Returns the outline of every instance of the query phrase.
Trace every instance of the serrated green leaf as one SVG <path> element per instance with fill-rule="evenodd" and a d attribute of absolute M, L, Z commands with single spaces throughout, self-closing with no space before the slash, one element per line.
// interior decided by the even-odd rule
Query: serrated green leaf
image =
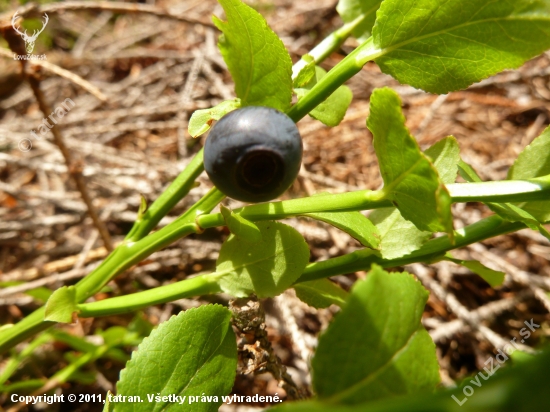
<path fill-rule="evenodd" d="M 444 412 L 457 412 L 461 411 L 474 412 L 503 412 L 507 411 L 524 412 L 543 410 L 550 402 L 550 394 L 547 377 L 550 366 L 550 350 L 546 347 L 541 354 L 534 356 L 525 354 L 525 358 L 518 362 L 514 358 L 516 354 L 524 355 L 520 351 L 513 352 L 511 356 L 512 360 L 506 363 L 506 367 L 502 368 L 495 367 L 496 373 L 486 381 L 478 375 L 465 379 L 459 387 L 444 390 L 431 394 L 414 394 L 391 399 L 383 399 L 350 406 L 346 405 L 339 405 L 318 401 L 292 402 L 286 402 L 274 408 L 268 409 L 269 412 Z M 481 376 L 487 377 L 487 371 L 481 370 Z"/>
<path fill-rule="evenodd" d="M 379 8 L 382 0 L 339 0 L 336 9 L 342 19 L 346 23 L 350 23 L 359 19 L 359 22 L 353 31 L 353 36 L 360 40 L 364 40 L 369 37 L 376 18 L 376 12 Z"/>
<path fill-rule="evenodd" d="M 377 226 L 381 239 L 379 250 L 384 259 L 395 259 L 406 255 L 420 248 L 431 236 L 431 232 L 419 230 L 413 223 L 403 218 L 398 209 L 394 208 L 381 208 L 373 211 L 369 216 L 370 220 Z"/>
<path fill-rule="evenodd" d="M 79 312 L 76 300 L 76 288 L 73 286 L 64 286 L 54 291 L 46 303 L 44 320 L 62 323 L 72 323 L 74 315 Z"/>
<path fill-rule="evenodd" d="M 460 151 L 457 140 L 452 136 L 449 136 L 439 141 L 423 152 L 432 160 L 432 162 L 438 172 L 442 182 L 446 184 L 450 184 L 455 183 L 458 170 L 458 164 L 460 160 Z"/>
<path fill-rule="evenodd" d="M 452 236 L 453 232 L 451 210 L 451 198 L 443 183 L 440 179 L 437 171 L 426 156 L 421 151 L 416 141 L 410 134 L 405 125 L 405 119 L 401 110 L 401 102 L 399 96 L 392 90 L 388 88 L 382 88 L 374 91 L 371 97 L 370 112 L 367 125 L 374 137 L 374 147 L 379 161 L 382 177 L 384 181 L 384 191 L 387 199 L 392 201 L 399 210 L 404 218 L 411 221 L 421 230 L 434 232 L 443 231 Z"/>
<path fill-rule="evenodd" d="M 256 222 L 262 236 L 261 241 L 254 243 L 244 241 L 237 236 L 231 235 L 222 245 L 217 262 L 216 272 L 220 277 L 219 284 L 223 291 L 237 297 L 246 297 L 253 293 L 260 297 L 272 297 L 281 293 L 292 285 L 302 273 L 309 260 L 309 249 L 303 237 L 292 227 L 274 221 Z"/>
<path fill-rule="evenodd" d="M 550 127 L 547 127 L 540 136 L 533 140 L 533 142 L 524 149 L 520 154 L 509 171 L 508 178 L 516 180 L 529 179 L 544 176 L 550 174 Z M 550 222 L 550 201 L 538 201 L 534 202 L 529 202 L 517 205 L 534 217 L 540 222 Z"/>
<path fill-rule="evenodd" d="M 128 396 L 139 396 L 142 402 L 124 402 L 116 403 L 117 412 L 165 411 L 216 412 L 222 402 L 221 396 L 227 395 L 233 386 L 237 362 L 237 352 L 235 336 L 230 324 L 231 312 L 221 305 L 206 305 L 183 312 L 162 323 L 140 345 L 120 375 L 121 379 L 117 384 L 117 395 Z M 189 402 L 189 396 L 203 395 L 212 397 L 217 396 L 217 400 L 213 399 L 209 402 Z M 182 404 L 169 400 L 168 396 L 187 396 Z M 165 397 L 165 400 L 149 400 L 148 395 Z"/>
<path fill-rule="evenodd" d="M 320 121 L 326 125 L 332 127 L 337 126 L 343 119 L 350 104 L 353 97 L 351 90 L 347 86 L 342 85 L 324 101 L 309 113 L 310 116 Z M 294 90 L 299 100 L 309 93 L 310 90 L 320 79 L 326 75 L 326 71 L 318 66 L 315 66 L 315 76 L 302 88 L 297 88 Z"/>
<path fill-rule="evenodd" d="M 213 22 L 223 34 L 219 39 L 218 46 L 232 76 L 235 83 L 235 93 L 241 100 L 242 106 L 265 106 L 274 108 L 284 112 L 290 107 L 292 95 L 292 62 L 284 45 L 277 35 L 270 29 L 265 20 L 259 13 L 239 0 L 218 0 L 225 12 L 227 19 L 227 23 L 222 21 L 214 16 Z"/>
<path fill-rule="evenodd" d="M 488 268 L 478 261 L 474 260 L 465 260 L 457 259 L 453 258 L 450 254 L 445 255 L 445 259 L 452 262 L 463 266 L 467 268 L 478 275 L 486 281 L 492 288 L 502 285 L 505 277 L 505 273 Z"/>
<path fill-rule="evenodd" d="M 315 59 L 307 53 L 301 58 L 306 64 L 298 73 L 293 83 L 294 88 L 299 88 L 304 86 L 310 82 L 316 74 L 315 63 Z"/>
<path fill-rule="evenodd" d="M 257 226 L 252 222 L 245 219 L 239 215 L 233 212 L 224 206 L 220 205 L 221 214 L 223 216 L 227 226 L 232 233 L 243 240 L 250 242 L 257 242 L 261 241 L 262 237 L 261 233 Z"/>
<path fill-rule="evenodd" d="M 534 178 L 544 176 L 550 174 L 550 126 L 549 126 L 522 151 L 510 169 L 508 174 L 508 178 L 517 180 Z"/>
<path fill-rule="evenodd" d="M 317 280 L 299 283 L 294 286 L 295 291 L 298 298 L 309 305 L 316 308 L 326 308 L 333 304 L 340 306 L 343 306 L 348 296 L 348 293 L 340 287 L 328 279 L 325 278 Z"/>
<path fill-rule="evenodd" d="M 235 99 L 233 100 L 226 100 L 211 108 L 207 109 L 196 110 L 192 115 L 189 121 L 188 127 L 188 131 L 191 136 L 195 138 L 203 134 L 210 129 L 213 122 L 219 120 L 228 113 L 239 108 L 241 105 L 240 99 Z"/>
<path fill-rule="evenodd" d="M 323 212 L 321 213 L 308 213 L 303 215 L 311 218 L 325 222 L 345 232 L 357 240 L 363 245 L 374 249 L 378 249 L 380 242 L 380 235 L 375 225 L 367 218 L 359 212 Z"/>
<path fill-rule="evenodd" d="M 356 283 L 345 306 L 326 331 L 320 338 L 317 350 L 312 362 L 313 386 L 320 400 L 332 403 L 356 404 L 385 397 L 433 390 L 439 381 L 439 371 L 434 344 L 420 321 L 429 294 L 414 277 L 407 273 L 387 273 L 375 264 L 365 280 Z"/>
<path fill-rule="evenodd" d="M 386 0 L 380 5 L 373 31 L 374 46 L 383 53 L 376 61 L 383 72 L 391 75 L 401 82 L 431 92 L 440 94 L 464 88 L 487 77 L 506 69 L 517 68 L 527 60 L 536 56 L 550 47 L 550 0 L 520 0 L 508 1 L 480 0 Z"/>

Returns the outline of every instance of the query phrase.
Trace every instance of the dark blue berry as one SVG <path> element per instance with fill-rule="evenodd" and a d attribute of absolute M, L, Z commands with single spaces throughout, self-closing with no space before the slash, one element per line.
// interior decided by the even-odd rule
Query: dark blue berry
<path fill-rule="evenodd" d="M 300 168 L 303 149 L 301 137 L 295 124 L 287 115 L 272 108 L 255 106 L 250 106 L 230 112 L 214 125 L 207 138 L 204 150 L 204 164 L 206 172 L 216 187 L 227 196 L 239 200 L 249 202 L 259 202 L 271 200 L 279 196 L 289 188 L 297 176 Z"/>

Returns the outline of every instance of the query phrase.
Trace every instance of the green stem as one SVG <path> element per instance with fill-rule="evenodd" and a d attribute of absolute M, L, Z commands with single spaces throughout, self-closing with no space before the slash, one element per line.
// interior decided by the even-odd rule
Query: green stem
<path fill-rule="evenodd" d="M 311 280 L 365 269 L 375 262 L 385 267 L 399 266 L 410 263 L 433 260 L 448 251 L 483 239 L 523 228 L 524 224 L 507 222 L 496 215 L 456 232 L 456 243 L 453 244 L 447 236 L 443 236 L 426 243 L 423 247 L 404 258 L 389 260 L 383 259 L 376 255 L 374 251 L 366 249 L 308 266 L 299 281 Z M 240 209 L 240 215 L 252 221 L 284 218 L 301 214 L 316 212 L 362 210 L 368 207 L 385 207 L 392 204 L 380 198 L 381 191 L 360 191 L 334 195 L 318 196 L 281 202 L 253 205 Z M 92 304 L 81 305 L 82 316 L 92 316 L 103 314 L 121 313 L 154 304 L 167 302 L 176 298 L 200 295 L 206 293 L 215 293 L 219 291 L 210 278 L 197 277 L 185 281 L 133 295 L 110 299 Z M 193 224 L 186 226 L 187 233 L 193 233 L 200 230 L 225 224 L 221 214 L 199 215 L 196 220 L 198 227 Z M 499 185 L 504 191 L 499 192 L 495 190 L 485 198 L 489 201 L 496 197 L 509 199 L 511 195 L 515 201 L 521 201 L 525 196 L 539 200 L 540 189 L 535 185 L 531 188 L 535 191 L 517 194 L 505 192 L 506 185 Z M 465 186 L 475 188 L 476 185 L 483 186 L 501 182 L 485 182 L 480 183 L 448 185 L 452 194 L 456 187 Z M 151 248 L 145 241 L 161 232 L 160 230 L 137 244 L 137 250 L 147 253 Z M 161 244 L 172 242 L 172 232 L 166 233 L 171 238 L 166 241 L 163 235 L 158 237 Z M 507 181 L 514 187 L 527 182 L 517 181 Z M 133 257 L 131 261 L 139 261 L 145 256 Z M 466 196 L 467 191 L 460 189 L 461 196 Z M 548 198 L 548 187 L 545 198 Z"/>
<path fill-rule="evenodd" d="M 82 302 L 100 290 L 110 279 L 142 260 L 154 252 L 191 233 L 197 233 L 206 228 L 225 225 L 222 214 L 206 214 L 218 204 L 224 197 L 218 190 L 213 189 L 176 221 L 139 241 L 121 246 L 93 272 L 77 284 L 77 301 Z M 252 205 L 235 211 L 251 221 L 281 219 L 306 213 L 325 212 L 339 212 L 370 209 L 391 206 L 390 201 L 383 199 L 383 191 L 359 191 L 333 195 L 317 196 L 286 201 Z M 523 181 L 488 182 L 455 184 L 447 185 L 453 202 L 463 201 L 492 202 L 519 202 L 546 199 L 550 198 L 550 175 L 539 178 Z M 0 338 L 0 352 L 12 344 L 48 327 L 52 323 L 43 321 L 43 309 L 41 308 L 11 328 L 7 329 Z M 357 259 L 356 255 L 352 254 L 341 259 Z M 371 252 L 361 250 L 358 255 Z M 377 259 L 374 255 L 367 259 Z"/>
<path fill-rule="evenodd" d="M 132 242 L 122 245 L 112 254 L 112 258 L 109 258 L 92 273 L 76 284 L 76 298 L 78 302 L 82 302 L 96 293 L 111 279 L 155 252 L 176 241 L 192 233 L 200 232 L 200 228 L 196 225 L 195 221 L 199 215 L 210 212 L 225 196 L 214 187 L 187 211 L 175 221 L 161 229 L 136 242 Z"/>
<path fill-rule="evenodd" d="M 117 248 L 102 264 L 91 273 L 76 284 L 76 296 L 77 302 L 82 302 L 99 291 L 108 281 L 156 251 L 189 234 L 201 232 L 195 222 L 198 215 L 210 212 L 225 196 L 214 188 L 178 219 L 160 230 L 136 242 L 124 243 Z M 54 322 L 44 321 L 44 307 L 41 307 L 10 328 L 3 331 L 0 337 L 0 354 L 21 341 L 55 324 Z"/>
<path fill-rule="evenodd" d="M 7 350 L 24 340 L 42 331 L 43 331 L 56 324 L 55 322 L 44 321 L 45 311 L 45 306 L 42 306 L 11 327 L 2 331 L 0 338 L 0 354 L 4 353 Z"/>
<path fill-rule="evenodd" d="M 318 105 L 328 98 L 335 90 L 360 71 L 368 61 L 380 56 L 381 52 L 374 47 L 372 36 L 363 43 L 328 72 L 318 83 L 287 112 L 288 116 L 297 122 L 305 116 Z"/>
<path fill-rule="evenodd" d="M 204 169 L 203 162 L 203 148 L 193 158 L 186 167 L 169 186 L 146 211 L 145 213 L 137 218 L 132 228 L 124 240 L 128 242 L 136 241 L 142 238 L 155 228 L 160 221 L 180 200 L 184 198 L 195 185 L 195 181 Z"/>
<path fill-rule="evenodd" d="M 269 203 L 255 204 L 234 210 L 241 216 L 251 221 L 268 220 L 276 220 L 295 216 L 307 213 L 328 212 L 340 212 L 372 209 L 393 206 L 390 201 L 383 199 L 383 195 L 382 191 L 375 191 L 366 190 L 360 191 L 309 197 Z M 225 225 L 223 217 L 220 213 L 201 216 L 197 219 L 197 224 L 204 229 Z"/>
<path fill-rule="evenodd" d="M 447 186 L 453 202 L 482 202 L 486 203 L 491 202 L 501 203 L 506 202 L 524 202 L 550 199 L 550 174 L 542 177 L 526 180 L 514 180 L 483 182 L 452 184 Z"/>
<path fill-rule="evenodd" d="M 370 266 L 375 263 L 387 268 L 401 266 L 418 262 L 427 262 L 439 259 L 448 251 L 462 247 L 496 236 L 519 230 L 526 227 L 523 223 L 506 221 L 497 215 L 494 215 L 456 231 L 454 244 L 447 235 L 432 239 L 426 243 L 419 249 L 406 256 L 394 259 L 384 259 L 377 255 L 375 251 L 368 249 L 362 249 L 343 256 L 313 263 L 307 266 L 297 282 L 303 282 L 347 273 L 351 273 L 361 270 L 369 270 Z"/>
<path fill-rule="evenodd" d="M 171 284 L 140 292 L 123 296 L 102 300 L 98 302 L 79 304 L 79 316 L 84 317 L 95 317 L 126 313 L 141 309 L 152 305 L 170 302 L 179 299 L 210 294 L 220 293 L 221 289 L 217 281 L 219 277 L 212 274 L 198 276 Z"/>
<path fill-rule="evenodd" d="M 352 253 L 320 262 L 316 262 L 308 265 L 296 283 L 304 282 L 369 269 L 374 262 L 386 268 L 396 267 L 418 262 L 426 262 L 438 260 L 448 251 L 481 241 L 488 238 L 516 231 L 525 227 L 523 223 L 507 222 L 498 216 L 494 215 L 455 232 L 455 240 L 453 244 L 447 235 L 429 241 L 419 249 L 409 255 L 394 259 L 384 259 L 370 249 L 362 249 Z M 79 305 L 80 312 L 78 316 L 85 317 L 105 316 L 124 313 L 161 303 L 165 303 L 182 298 L 221 292 L 218 282 L 220 276 L 217 272 L 184 280 L 173 284 L 129 295 Z"/>
<path fill-rule="evenodd" d="M 384 190 L 374 191 L 365 190 L 338 194 L 308 197 L 285 201 L 250 205 L 233 211 L 250 221 L 271 220 L 276 220 L 309 213 L 359 211 L 393 206 L 391 202 L 384 198 Z M 539 178 L 521 181 L 506 181 L 450 184 L 446 186 L 450 194 L 453 203 L 464 202 L 523 202 L 550 199 L 550 175 Z M 218 213 L 199 216 L 196 223 L 203 229 L 225 225 L 222 214 Z"/>
<path fill-rule="evenodd" d="M 315 64 L 317 64 L 323 61 L 343 44 L 348 37 L 350 37 L 354 29 L 370 16 L 370 14 L 362 14 L 352 21 L 344 24 L 342 27 L 336 30 L 324 39 L 307 54 L 314 58 Z M 293 73 L 291 78 L 295 79 L 301 70 L 306 66 L 307 62 L 303 60 L 299 60 L 292 68 Z"/>
<path fill-rule="evenodd" d="M 2 371 L 0 374 L 0 386 L 2 386 L 10 377 L 21 365 L 22 363 L 26 361 L 39 346 L 52 340 L 52 337 L 48 334 L 43 334 L 38 337 L 28 344 L 20 353 L 16 354 L 5 363 Z"/>

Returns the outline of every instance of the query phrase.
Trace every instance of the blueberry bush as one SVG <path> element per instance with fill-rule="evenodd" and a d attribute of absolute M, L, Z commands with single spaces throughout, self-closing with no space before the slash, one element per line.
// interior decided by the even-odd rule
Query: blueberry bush
<path fill-rule="evenodd" d="M 528 228 L 550 237 L 545 225 L 550 222 L 550 127 L 520 153 L 504 181 L 483 181 L 461 157 L 457 139 L 448 135 L 423 152 L 407 128 L 399 95 L 388 87 L 373 92 L 365 127 L 370 131 L 384 184 L 380 190 L 365 190 L 267 202 L 287 189 L 299 171 L 302 145 L 294 124 L 308 115 L 330 127 L 340 124 L 353 97 L 345 83 L 371 61 L 401 83 L 439 95 L 459 90 L 506 69 L 515 68 L 550 48 L 550 0 L 340 0 L 336 9 L 346 23 L 293 65 L 285 46 L 259 13 L 239 0 L 219 0 L 226 17 L 212 19 L 220 32 L 218 47 L 235 82 L 235 97 L 211 108 L 196 110 L 189 122 L 189 133 L 196 138 L 211 129 L 204 148 L 197 155 L 156 201 L 140 208 L 139 215 L 123 242 L 94 270 L 75 285 L 56 289 L 45 305 L 16 324 L 0 329 L 0 348 L 4 353 L 29 337 L 34 337 L 26 352 L 41 344 L 47 330 L 57 323 L 72 323 L 75 319 L 120 314 L 187 297 L 226 293 L 236 298 L 277 296 L 292 287 L 305 303 L 318 308 L 338 305 L 341 310 L 321 337 L 311 364 L 313 398 L 274 406 L 274 411 L 442 411 L 461 410 L 453 395 L 462 396 L 462 389 L 439 390 L 440 374 L 434 343 L 420 321 L 429 293 L 411 274 L 384 270 L 418 262 L 431 263 L 446 260 L 465 265 L 493 286 L 501 285 L 505 276 L 476 262 L 454 259 L 451 251 L 482 240 Z M 216 411 L 234 386 L 237 352 L 231 310 L 216 303 L 181 312 L 149 333 L 127 363 L 116 386 L 116 396 L 152 398 L 151 402 L 106 402 L 105 410 L 155 411 L 160 410 Z M 155 252 L 184 237 L 224 225 L 232 232 L 220 249 L 215 271 L 134 294 L 87 302 L 111 280 Z M 543 353 L 505 369 L 481 387 L 463 408 L 475 411 L 532 410 L 548 403 L 548 353 Z M 277 221 L 294 216 L 304 216 L 327 223 L 357 239 L 363 247 L 349 254 L 311 263 L 308 245 L 298 230 Z M 188 193 L 205 167 L 216 186 L 172 223 L 153 232 L 160 220 Z M 470 202 L 485 203 L 494 213 L 464 228 L 454 229 L 451 204 Z M 88 356 L 117 355 L 116 346 L 122 341 L 138 343 L 139 335 L 128 330 L 112 334 Z M 318 65 L 352 35 L 360 44 L 328 72 Z M 328 278 L 361 270 L 369 273 L 347 293 Z M 232 210 L 221 206 L 219 213 L 213 212 L 226 195 L 250 202 L 263 202 Z M 2 377 L 4 383 L 24 353 L 14 353 Z M 250 141 L 261 149 L 249 156 Z M 374 210 L 367 218 L 361 211 Z M 459 174 L 465 183 L 455 183 Z"/>

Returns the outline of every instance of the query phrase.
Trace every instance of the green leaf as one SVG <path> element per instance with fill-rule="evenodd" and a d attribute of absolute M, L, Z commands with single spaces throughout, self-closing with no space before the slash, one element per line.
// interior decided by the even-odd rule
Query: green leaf
<path fill-rule="evenodd" d="M 493 370 L 497 370 L 493 376 L 489 374 L 484 370 L 480 371 L 483 377 L 478 375 L 468 378 L 458 387 L 437 392 L 433 394 L 414 394 L 393 399 L 386 399 L 349 406 L 345 405 L 338 405 L 317 401 L 295 402 L 286 402 L 279 406 L 267 410 L 271 412 L 424 412 L 456 412 L 460 411 L 475 412 L 502 412 L 507 411 L 528 412 L 542 410 L 550 403 L 550 392 L 548 388 L 548 371 L 550 367 L 550 351 L 547 347 L 540 355 L 533 356 L 527 355 L 528 359 L 518 362 L 513 359 L 518 350 L 512 354 L 512 360 L 508 361 L 503 368 L 496 362 Z M 482 378 L 492 376 L 487 381 Z M 465 393 L 472 394 L 466 397 Z"/>
<path fill-rule="evenodd" d="M 465 181 L 470 182 L 480 182 L 482 181 L 472 167 L 461 159 L 458 164 L 459 172 L 460 175 Z"/>
<path fill-rule="evenodd" d="M 442 93 L 465 88 L 471 84 L 506 69 L 517 68 L 527 60 L 550 48 L 550 2 L 546 0 L 522 0 L 506 1 L 484 0 L 385 0 L 377 13 L 377 19 L 373 29 L 374 46 L 383 53 L 376 61 L 383 72 L 391 75 L 401 82 L 434 93 Z"/>
<path fill-rule="evenodd" d="M 272 297 L 281 293 L 292 285 L 302 273 L 309 260 L 309 249 L 303 237 L 293 228 L 277 222 L 269 221 L 257 222 L 257 226 L 261 233 L 261 241 L 254 243 L 249 243 L 234 235 L 230 236 L 223 244 L 218 258 L 216 272 L 220 277 L 219 284 L 223 291 L 237 297 L 246 297 L 253 293 L 260 297 Z"/>
<path fill-rule="evenodd" d="M 316 308 L 326 308 L 333 304 L 340 306 L 343 306 L 346 300 L 348 293 L 339 286 L 327 278 L 317 280 L 298 283 L 294 287 L 298 298 L 309 305 Z"/>
<path fill-rule="evenodd" d="M 533 216 L 528 212 L 517 206 L 511 203 L 487 203 L 490 209 L 505 219 L 509 221 L 516 222 L 522 222 L 528 227 L 533 230 L 537 230 L 546 237 L 550 240 L 550 234 L 542 224 Z"/>
<path fill-rule="evenodd" d="M 486 267 L 478 261 L 473 260 L 471 261 L 462 261 L 461 264 L 480 276 L 492 287 L 500 286 L 504 282 L 505 274 L 504 272 L 496 271 Z"/>
<path fill-rule="evenodd" d="M 120 375 L 121 379 L 117 384 L 117 395 L 128 396 L 139 396 L 143 403 L 121 402 L 116 404 L 116 412 L 167 411 L 213 412 L 217 411 L 222 402 L 222 397 L 230 392 L 234 382 L 237 360 L 237 352 L 235 336 L 230 324 L 231 314 L 229 310 L 219 305 L 206 305 L 183 312 L 162 323 L 140 345 Z M 190 397 L 202 396 L 214 397 L 205 403 L 198 400 L 190 403 Z M 181 405 L 168 399 L 169 396 L 186 397 Z M 148 395 L 166 397 L 165 400 L 148 400 Z"/>
<path fill-rule="evenodd" d="M 460 160 L 460 151 L 457 140 L 452 136 L 449 136 L 439 141 L 423 152 L 432 160 L 432 162 L 438 172 L 442 182 L 446 184 L 450 184 L 455 183 L 458 170 L 458 164 Z"/>
<path fill-rule="evenodd" d="M 62 323 L 72 323 L 75 315 L 79 312 L 76 300 L 76 288 L 73 286 L 64 286 L 54 291 L 48 300 L 45 307 L 45 315 L 44 320 Z"/>
<path fill-rule="evenodd" d="M 189 121 L 188 127 L 188 131 L 191 136 L 195 138 L 203 134 L 210 129 L 213 122 L 219 120 L 228 113 L 240 107 L 241 103 L 240 99 L 235 99 L 233 100 L 226 100 L 211 108 L 207 109 L 196 110 L 192 115 Z"/>
<path fill-rule="evenodd" d="M 257 242 L 261 241 L 262 237 L 261 232 L 255 224 L 248 220 L 233 212 L 224 206 L 220 204 L 220 209 L 225 221 L 228 228 L 235 236 L 239 237 L 243 240 L 250 242 Z"/>
<path fill-rule="evenodd" d="M 228 21 L 224 22 L 214 16 L 213 22 L 224 35 L 220 36 L 218 46 L 232 76 L 235 83 L 235 93 L 241 100 L 242 106 L 268 106 L 284 112 L 290 107 L 292 95 L 292 61 L 283 43 L 278 37 L 268 26 L 264 18 L 256 11 L 239 0 L 218 0 L 225 12 Z"/>
<path fill-rule="evenodd" d="M 550 127 L 547 127 L 539 137 L 538 137 L 522 151 L 509 171 L 508 178 L 516 180 L 529 179 L 544 176 L 550 174 Z M 529 202 L 517 205 L 534 217 L 540 222 L 550 222 L 550 200 L 548 201 L 543 201 Z"/>
<path fill-rule="evenodd" d="M 349 23 L 361 19 L 357 26 L 353 31 L 353 34 L 357 39 L 364 40 L 369 37 L 376 18 L 376 12 L 380 6 L 381 0 L 339 0 L 336 9 L 344 22 Z"/>
<path fill-rule="evenodd" d="M 463 266 L 467 268 L 481 277 L 493 288 L 499 286 L 504 282 L 505 274 L 504 272 L 496 271 L 485 266 L 478 261 L 474 260 L 462 260 L 453 258 L 449 252 L 444 259 Z"/>
<path fill-rule="evenodd" d="M 308 213 L 303 215 L 311 218 L 325 222 L 347 233 L 358 241 L 363 245 L 374 249 L 378 249 L 380 242 L 380 235 L 378 230 L 373 223 L 359 212 L 324 212 L 322 213 Z"/>
<path fill-rule="evenodd" d="M 407 273 L 387 273 L 374 264 L 366 279 L 355 284 L 345 306 L 326 331 L 320 338 L 318 348 L 312 362 L 313 386 L 320 400 L 324 402 L 354 404 L 386 397 L 433 390 L 439 381 L 439 369 L 435 351 L 435 345 L 421 323 L 422 314 L 429 294 L 414 277 Z"/>
<path fill-rule="evenodd" d="M 382 88 L 374 91 L 371 97 L 370 112 L 367 125 L 374 137 L 374 146 L 380 165 L 381 172 L 384 182 L 384 191 L 387 199 L 391 200 L 400 211 L 404 218 L 411 221 L 421 230 L 434 232 L 443 231 L 453 235 L 452 219 L 450 207 L 451 201 L 449 193 L 440 179 L 437 171 L 426 156 L 421 151 L 416 141 L 410 134 L 405 125 L 405 119 L 401 111 L 401 102 L 399 96 L 392 90 L 388 88 Z"/>
<path fill-rule="evenodd" d="M 543 131 L 541 135 L 534 139 L 532 143 L 527 146 L 520 154 L 509 171 L 508 178 L 516 180 L 536 178 L 550 174 L 550 126 Z"/>
<path fill-rule="evenodd" d="M 311 55 L 307 54 L 301 58 L 306 64 L 299 72 L 294 81 L 293 85 L 296 89 L 304 86 L 310 82 L 316 74 L 315 63 L 315 59 Z"/>
<path fill-rule="evenodd" d="M 370 220 L 376 225 L 381 236 L 380 249 L 381 254 L 384 259 L 395 259 L 406 255 L 420 248 L 431 236 L 431 232 L 419 230 L 413 223 L 403 218 L 398 209 L 394 208 L 381 208 L 373 211 L 369 216 Z"/>
<path fill-rule="evenodd" d="M 332 94 L 328 98 L 309 113 L 310 116 L 320 121 L 326 125 L 332 127 L 336 126 L 342 121 L 351 102 L 353 96 L 349 87 L 342 85 Z M 302 88 L 296 88 L 295 92 L 299 100 L 309 93 L 310 89 L 323 77 L 326 75 L 326 71 L 318 66 L 315 66 L 315 76 Z"/>

